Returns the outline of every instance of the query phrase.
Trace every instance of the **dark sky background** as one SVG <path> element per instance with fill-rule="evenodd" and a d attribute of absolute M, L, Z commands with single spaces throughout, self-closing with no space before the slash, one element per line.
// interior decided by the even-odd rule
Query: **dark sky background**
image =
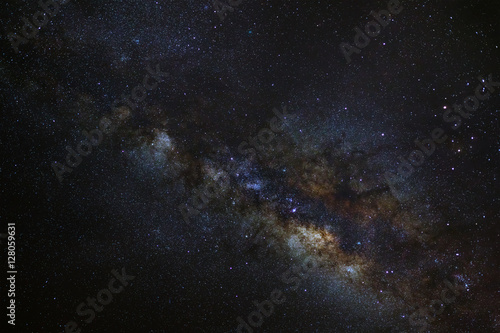
<path fill-rule="evenodd" d="M 354 44 L 355 27 L 363 28 L 372 18 L 369 11 L 387 9 L 387 1 L 243 1 L 221 21 L 210 1 L 72 1 L 60 5 L 59 12 L 15 53 L 9 41 L 8 33 L 20 33 L 24 20 L 40 10 L 37 1 L 6 1 L 1 4 L 0 80 L 2 116 L 1 215 L 3 235 L 7 232 L 6 224 L 16 222 L 16 324 L 13 328 L 2 313 L 7 332 L 65 332 L 64 324 L 74 319 L 83 332 L 221 332 L 237 332 L 237 316 L 248 322 L 248 315 L 277 288 L 287 298 L 253 332 L 331 333 L 336 332 L 416 332 L 422 327 L 431 332 L 500 332 L 499 235 L 500 201 L 500 85 L 455 131 L 442 114 L 475 92 L 480 76 L 500 82 L 499 3 L 494 1 L 401 1 L 402 11 L 347 64 L 339 46 L 343 42 Z M 94 130 L 105 115 L 118 127 L 59 182 L 51 162 L 65 163 L 67 145 L 74 149 L 85 138 L 81 131 Z M 438 126 L 448 137 L 411 175 L 391 186 L 383 174 L 396 172 L 402 158 L 418 148 L 413 141 L 427 139 Z M 87 325 L 75 307 L 108 286 L 113 268 L 136 277 Z M 239 144 L 258 134 L 283 107 L 289 113 L 282 131 L 255 156 L 238 151 Z M 165 77 L 134 110 L 122 103 L 113 111 L 112 102 L 143 82 L 144 75 L 158 64 Z M 409 319 L 415 311 L 427 307 L 446 287 L 445 279 L 463 286 L 456 299 L 426 321 Z M 228 181 L 187 224 L 178 207 L 193 207 L 192 197 L 196 190 L 215 183 L 218 176 Z M 319 266 L 302 279 L 298 288 L 282 280 L 283 273 L 303 263 L 309 257 Z M 7 292 L 2 283 L 2 308 L 7 307 Z M 2 259 L 7 257 L 6 239 L 2 238 Z"/>

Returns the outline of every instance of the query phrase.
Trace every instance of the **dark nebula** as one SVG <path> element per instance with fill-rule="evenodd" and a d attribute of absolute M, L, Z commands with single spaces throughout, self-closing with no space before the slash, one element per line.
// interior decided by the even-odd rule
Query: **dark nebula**
<path fill-rule="evenodd" d="M 2 38 L 0 66 L 3 162 L 1 168 L 3 193 L 1 243 L 7 259 L 9 235 L 15 237 L 15 297 L 8 294 L 12 284 L 7 279 L 2 294 L 6 332 L 250 332 L 324 333 L 345 332 L 500 332 L 499 235 L 500 199 L 500 46 L 499 29 L 500 5 L 492 1 L 398 1 L 368 2 L 338 1 L 78 1 L 7 1 L 2 4 Z M 10 300 L 15 298 L 15 320 L 8 316 Z M 3 260 L 6 279 L 13 269 Z M 10 234 L 6 224 L 15 223 L 15 233 Z"/>

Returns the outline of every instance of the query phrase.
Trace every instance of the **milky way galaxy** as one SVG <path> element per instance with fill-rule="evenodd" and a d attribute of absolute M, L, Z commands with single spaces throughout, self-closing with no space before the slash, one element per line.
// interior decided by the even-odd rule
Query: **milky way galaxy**
<path fill-rule="evenodd" d="M 500 6 L 485 1 L 392 1 L 361 3 L 342 1 L 290 2 L 222 0 L 213 2 L 49 1 L 39 4 L 13 0 L 2 4 L 3 45 L 0 66 L 3 114 L 3 220 L 15 224 L 16 269 L 15 298 L 15 325 L 8 323 L 9 332 L 282 332 L 321 333 L 348 332 L 500 332 L 498 268 L 500 141 L 499 136 L 500 88 L 498 22 Z M 15 237 L 3 228 L 0 240 L 2 245 Z M 40 26 L 29 31 L 28 23 Z"/>

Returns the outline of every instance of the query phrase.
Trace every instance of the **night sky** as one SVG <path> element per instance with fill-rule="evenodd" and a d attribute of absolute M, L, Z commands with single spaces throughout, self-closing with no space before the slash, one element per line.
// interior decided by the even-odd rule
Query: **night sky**
<path fill-rule="evenodd" d="M 148 1 L 13 1 L 1 3 L 0 78 L 2 116 L 1 217 L 2 268 L 7 279 L 8 234 L 15 237 L 15 325 L 8 324 L 9 280 L 2 282 L 2 332 L 134 332 L 243 333 L 426 332 L 500 332 L 499 228 L 500 210 L 500 3 L 493 1 L 464 0 L 378 1 Z M 15 223 L 15 235 L 8 232 L 7 223 Z"/>

